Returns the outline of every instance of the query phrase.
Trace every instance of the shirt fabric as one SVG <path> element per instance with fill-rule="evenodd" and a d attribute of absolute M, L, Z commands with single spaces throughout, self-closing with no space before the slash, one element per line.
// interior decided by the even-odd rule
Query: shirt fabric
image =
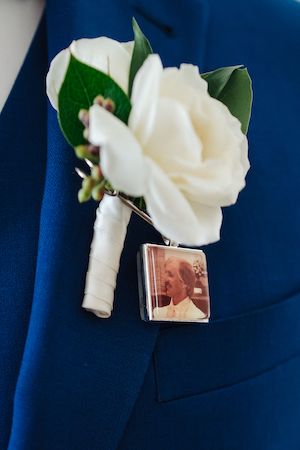
<path fill-rule="evenodd" d="M 0 0 L 0 60 L 1 64 L 0 77 L 0 113 L 6 101 L 18 74 L 30 45 L 44 9 L 45 4 L 45 0 Z"/>
<path fill-rule="evenodd" d="M 195 321 L 202 320 L 206 317 L 205 313 L 198 308 L 193 302 L 191 298 L 187 297 L 177 304 L 174 304 L 172 298 L 169 305 L 162 307 L 158 307 L 154 308 L 153 313 L 155 321 L 156 320 L 183 321 Z"/>

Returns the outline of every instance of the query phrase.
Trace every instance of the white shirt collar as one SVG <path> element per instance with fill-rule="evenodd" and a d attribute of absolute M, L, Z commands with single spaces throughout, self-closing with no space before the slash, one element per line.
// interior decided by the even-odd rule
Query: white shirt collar
<path fill-rule="evenodd" d="M 0 112 L 4 105 L 23 62 L 43 12 L 45 0 L 26 0 L 22 1 L 12 0 L 0 0 L 0 55 L 1 67 L 6 69 L 0 71 Z"/>
<path fill-rule="evenodd" d="M 177 310 L 181 310 L 186 308 L 190 302 L 192 300 L 188 297 L 185 298 L 177 304 L 176 305 L 174 304 L 172 298 L 169 306 Z"/>

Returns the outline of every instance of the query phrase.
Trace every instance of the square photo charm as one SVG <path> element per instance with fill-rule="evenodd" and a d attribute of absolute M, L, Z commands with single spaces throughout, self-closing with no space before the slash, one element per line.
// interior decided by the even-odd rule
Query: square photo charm
<path fill-rule="evenodd" d="M 148 321 L 193 322 L 208 322 L 210 315 L 210 308 L 207 269 L 206 258 L 204 252 L 200 250 L 172 247 L 150 244 L 142 244 L 139 262 L 139 277 L 140 307 L 142 319 Z"/>

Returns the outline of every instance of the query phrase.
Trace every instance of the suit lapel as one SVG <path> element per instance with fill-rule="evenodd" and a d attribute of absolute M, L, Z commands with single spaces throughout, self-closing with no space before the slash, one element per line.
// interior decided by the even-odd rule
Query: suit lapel
<path fill-rule="evenodd" d="M 49 107 L 48 121 L 47 168 L 41 218 L 36 279 L 30 325 L 15 397 L 15 406 L 10 444 L 10 449 L 52 449 L 61 448 L 116 449 L 142 384 L 154 348 L 159 326 L 142 322 L 139 317 L 138 295 L 136 275 L 136 253 L 141 242 L 159 242 L 159 235 L 139 219 L 132 218 L 122 259 L 112 319 L 102 320 L 83 310 L 81 306 L 96 204 L 79 205 L 76 198 L 80 182 L 73 169 L 79 164 L 59 131 L 55 112 Z M 58 50 L 68 45 L 72 39 L 87 36 L 107 35 L 122 40 L 131 39 L 130 22 L 135 11 L 125 3 L 115 1 L 111 4 L 99 1 L 81 2 L 65 2 L 49 1 L 47 15 L 50 60 Z M 173 44 L 166 38 L 166 45 L 158 52 L 168 54 L 168 50 Z M 189 50 L 190 60 L 199 56 Z"/>
<path fill-rule="evenodd" d="M 31 308 L 36 265 L 40 212 L 44 183 L 46 159 L 46 100 L 43 95 L 44 91 L 44 76 L 47 65 L 45 22 L 44 20 L 39 27 L 26 59 L 0 115 L 0 150 L 1 154 L 0 173 L 0 221 L 1 225 L 0 262 L 0 448 L 7 448 L 11 424 L 14 393 L 23 354 Z M 23 87 L 30 86 L 30 90 Z M 31 70 L 35 67 L 34 74 Z"/>

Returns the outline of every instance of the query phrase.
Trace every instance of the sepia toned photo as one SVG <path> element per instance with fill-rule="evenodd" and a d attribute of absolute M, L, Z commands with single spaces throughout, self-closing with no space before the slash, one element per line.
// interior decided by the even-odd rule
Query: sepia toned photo
<path fill-rule="evenodd" d="M 207 267 L 205 255 L 201 250 L 188 249 L 146 244 L 143 252 L 145 279 L 146 277 L 145 290 L 147 311 L 148 319 L 153 321 L 208 322 L 210 312 Z"/>

